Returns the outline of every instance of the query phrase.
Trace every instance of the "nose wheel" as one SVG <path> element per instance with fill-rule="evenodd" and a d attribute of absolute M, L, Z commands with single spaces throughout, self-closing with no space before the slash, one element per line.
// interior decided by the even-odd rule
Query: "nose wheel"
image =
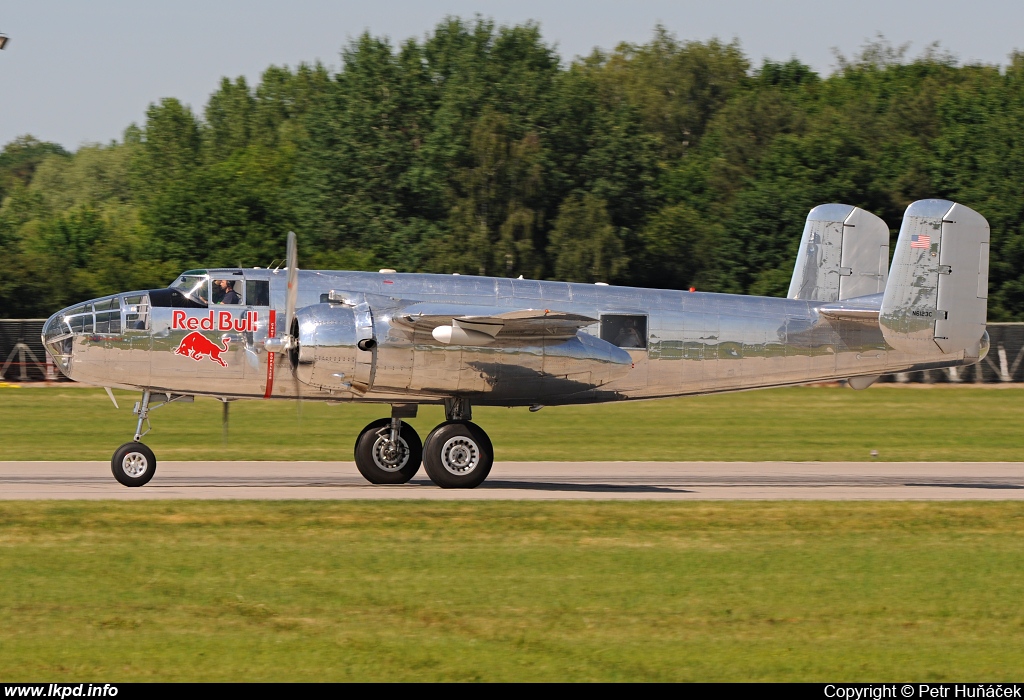
<path fill-rule="evenodd" d="M 129 442 L 118 448 L 111 461 L 111 467 L 113 475 L 118 482 L 127 487 L 137 487 L 142 486 L 149 482 L 154 476 L 157 462 L 153 452 L 149 447 L 140 442 Z"/>

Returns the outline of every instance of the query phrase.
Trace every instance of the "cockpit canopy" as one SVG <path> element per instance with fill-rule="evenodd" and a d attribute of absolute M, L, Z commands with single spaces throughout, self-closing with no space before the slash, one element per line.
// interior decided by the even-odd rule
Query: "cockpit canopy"
<path fill-rule="evenodd" d="M 261 306 L 269 306 L 269 283 L 264 280 L 245 280 L 242 270 L 190 270 L 183 273 L 165 290 L 150 291 L 154 307 L 205 307 L 211 304 L 227 304 Z"/>
<path fill-rule="evenodd" d="M 186 297 L 198 303 L 206 305 L 210 297 L 210 275 L 204 270 L 193 270 L 183 273 L 168 287 L 179 291 Z"/>

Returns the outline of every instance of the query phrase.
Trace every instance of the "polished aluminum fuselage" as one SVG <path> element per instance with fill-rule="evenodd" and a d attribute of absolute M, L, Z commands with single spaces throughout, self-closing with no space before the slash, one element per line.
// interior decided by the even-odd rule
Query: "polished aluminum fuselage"
<path fill-rule="evenodd" d="M 324 303 L 332 292 L 355 293 L 379 300 L 369 317 L 377 344 L 368 366 L 368 391 L 316 388 L 293 380 L 287 363 L 279 363 L 268 393 L 268 353 L 264 348 L 272 309 L 283 327 L 286 277 L 285 272 L 259 269 L 231 273 L 270 282 L 270 305 L 184 309 L 190 318 L 229 311 L 235 320 L 249 312 L 252 328 L 205 333 L 224 350 L 219 362 L 192 359 L 177 352 L 189 330 L 172 327 L 173 308 L 151 308 L 148 329 L 132 329 L 126 320 L 117 333 L 75 333 L 60 358 L 47 346 L 65 373 L 77 381 L 104 386 L 234 398 L 293 398 L 398 403 L 435 403 L 456 395 L 479 405 L 551 405 L 665 397 L 739 390 L 970 364 L 978 359 L 959 354 L 908 355 L 888 347 L 876 322 L 829 319 L 817 312 L 824 302 L 517 279 L 445 275 L 317 271 L 300 271 L 297 309 Z M 644 348 L 626 348 L 633 362 L 606 383 L 576 381 L 569 366 L 575 359 L 556 352 L 558 343 L 542 339 L 478 346 L 443 345 L 422 334 L 409 334 L 394 319 L 409 302 L 430 302 L 513 311 L 526 309 L 558 311 L 592 317 L 630 317 L 645 320 Z M 580 332 L 600 337 L 600 322 L 582 328 Z"/>

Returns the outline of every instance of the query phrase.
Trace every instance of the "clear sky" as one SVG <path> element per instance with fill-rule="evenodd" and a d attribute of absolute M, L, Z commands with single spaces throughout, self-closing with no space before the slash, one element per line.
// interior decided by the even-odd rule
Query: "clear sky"
<path fill-rule="evenodd" d="M 605 0 L 441 0 L 437 1 L 389 0 L 176 0 L 172 2 L 143 2 L 139 0 L 1 0 L 0 31 L 12 39 L 0 56 L 0 145 L 26 133 L 75 149 L 83 143 L 118 140 L 127 124 L 143 121 L 147 105 L 164 97 L 177 97 L 200 112 L 222 76 L 245 75 L 253 85 L 267 66 L 318 61 L 337 69 L 341 46 L 366 30 L 397 43 L 408 37 L 423 37 L 447 14 L 471 19 L 476 13 L 504 24 L 538 21 L 544 37 L 568 61 L 597 47 L 611 48 L 620 41 L 646 42 L 659 22 L 682 40 L 738 39 L 750 60 L 797 58 L 826 75 L 835 65 L 833 47 L 850 56 L 879 32 L 895 45 L 911 42 L 910 55 L 916 55 L 935 40 L 964 62 L 1005 65 L 1013 49 L 1024 49 L 1024 3 L 1019 0 L 844 0 L 794 0 L 787 2 L 760 0 L 633 0 L 628 2 Z"/>

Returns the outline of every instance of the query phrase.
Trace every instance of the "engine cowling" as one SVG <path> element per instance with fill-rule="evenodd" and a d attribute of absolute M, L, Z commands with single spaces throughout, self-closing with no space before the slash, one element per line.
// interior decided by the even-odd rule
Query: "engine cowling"
<path fill-rule="evenodd" d="M 299 381 L 317 388 L 335 391 L 366 392 L 372 385 L 376 348 L 374 337 L 371 312 L 366 304 L 353 307 L 324 304 L 317 304 L 298 310 L 294 319 L 292 333 L 297 339 L 297 344 L 290 352 L 289 359 Z"/>

